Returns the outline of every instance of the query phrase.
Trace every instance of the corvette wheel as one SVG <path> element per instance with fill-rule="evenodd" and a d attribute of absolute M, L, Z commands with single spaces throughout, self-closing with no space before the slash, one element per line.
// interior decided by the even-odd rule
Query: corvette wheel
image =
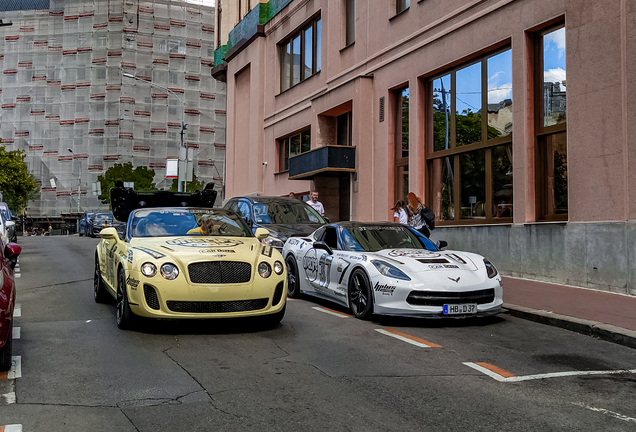
<path fill-rule="evenodd" d="M 12 333 L 13 323 L 11 323 L 9 330 L 8 336 L 7 340 L 5 344 L 0 350 L 0 371 L 7 371 L 11 368 L 12 364 L 12 342 L 13 338 Z"/>
<path fill-rule="evenodd" d="M 95 259 L 94 282 L 94 299 L 96 303 L 106 303 L 110 296 L 106 291 L 101 274 L 98 257 L 96 253 Z"/>
<path fill-rule="evenodd" d="M 286 260 L 286 262 L 288 273 L 288 297 L 294 298 L 298 298 L 300 295 L 300 281 L 298 272 L 298 268 L 296 260 L 293 255 L 289 255 Z"/>
<path fill-rule="evenodd" d="M 134 325 L 135 316 L 131 310 L 128 302 L 124 270 L 120 269 L 118 276 L 118 281 L 117 302 L 116 306 L 117 310 L 116 317 L 117 325 L 121 330 L 131 329 Z"/>
<path fill-rule="evenodd" d="M 348 290 L 349 306 L 352 312 L 356 318 L 363 319 L 369 318 L 373 313 L 373 297 L 370 283 L 366 274 L 363 270 L 357 269 L 352 272 L 349 282 Z"/>

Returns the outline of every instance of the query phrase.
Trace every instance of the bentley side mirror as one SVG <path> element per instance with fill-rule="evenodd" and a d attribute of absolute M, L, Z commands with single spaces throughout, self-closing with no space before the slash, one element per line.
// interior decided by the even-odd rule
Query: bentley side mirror
<path fill-rule="evenodd" d="M 323 241 L 317 241 L 313 243 L 313 247 L 316 249 L 321 249 L 327 251 L 328 254 L 329 252 L 329 255 L 333 255 L 333 251 L 330 246 L 329 246 Z"/>
<path fill-rule="evenodd" d="M 99 234 L 102 239 L 119 239 L 119 237 L 116 229 L 112 227 L 102 229 Z"/>
<path fill-rule="evenodd" d="M 255 234 L 255 237 L 260 240 L 267 238 L 270 235 L 269 230 L 268 230 L 264 228 L 257 228 L 254 234 Z"/>

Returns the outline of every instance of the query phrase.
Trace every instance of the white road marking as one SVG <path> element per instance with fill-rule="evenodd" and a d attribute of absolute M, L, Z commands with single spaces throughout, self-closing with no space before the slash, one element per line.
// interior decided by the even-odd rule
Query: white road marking
<path fill-rule="evenodd" d="M 14 276 L 16 278 L 21 278 L 21 274 L 19 273 L 15 273 Z"/>
<path fill-rule="evenodd" d="M 394 334 L 383 329 L 375 329 L 376 331 L 380 333 L 397 339 L 422 348 L 430 348 L 430 346 L 416 341 L 412 340 L 400 335 Z"/>
<path fill-rule="evenodd" d="M 12 336 L 13 339 L 20 339 L 21 333 L 21 328 L 19 327 L 13 327 Z"/>
<path fill-rule="evenodd" d="M 89 323 L 93 320 L 87 320 L 86 323 Z"/>
<path fill-rule="evenodd" d="M 14 268 L 14 272 L 16 273 L 20 273 L 20 269 L 19 266 L 17 266 Z"/>
<path fill-rule="evenodd" d="M 477 364 L 470 362 L 464 362 L 463 364 L 481 372 L 500 382 L 516 382 L 541 379 L 554 378 L 570 376 L 602 375 L 617 374 L 624 374 L 629 373 L 636 374 L 636 369 L 597 371 L 572 371 L 530 375 L 522 376 L 504 377 Z"/>
<path fill-rule="evenodd" d="M 12 356 L 12 366 L 7 375 L 7 379 L 12 379 L 21 378 L 21 356 Z"/>
<path fill-rule="evenodd" d="M 312 309 L 335 316 L 342 318 L 348 318 L 348 316 L 338 313 L 327 310 L 320 307 L 312 307 Z"/>
<path fill-rule="evenodd" d="M 12 404 L 16 403 L 16 396 L 15 392 L 11 392 L 1 395 L 4 399 L 6 404 Z M 6 427 L 5 429 L 5 432 L 7 431 Z"/>
<path fill-rule="evenodd" d="M 14 424 L 12 425 L 6 425 L 4 431 L 7 432 L 22 432 L 23 429 L 21 424 Z"/>
<path fill-rule="evenodd" d="M 582 403 L 573 402 L 574 405 L 593 411 L 602 413 L 610 416 L 624 421 L 636 423 L 636 418 L 632 418 L 618 413 L 607 410 L 606 409 L 593 407 L 586 404 Z"/>
<path fill-rule="evenodd" d="M 15 305 L 14 312 L 14 317 L 21 317 L 21 305 L 20 303 L 16 303 Z"/>

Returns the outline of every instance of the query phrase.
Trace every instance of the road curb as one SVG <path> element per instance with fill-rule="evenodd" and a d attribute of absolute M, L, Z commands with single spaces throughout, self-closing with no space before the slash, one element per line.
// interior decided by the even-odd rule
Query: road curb
<path fill-rule="evenodd" d="M 594 321 L 582 319 L 554 313 L 549 311 L 539 310 L 511 304 L 504 303 L 503 307 L 506 309 L 508 314 L 520 318 L 569 330 L 586 335 L 596 337 L 603 340 L 619 344 L 632 348 L 636 348 L 636 332 L 626 329 Z"/>

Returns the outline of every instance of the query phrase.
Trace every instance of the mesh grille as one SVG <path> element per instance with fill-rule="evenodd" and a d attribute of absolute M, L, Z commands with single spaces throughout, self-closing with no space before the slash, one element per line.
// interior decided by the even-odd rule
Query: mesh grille
<path fill-rule="evenodd" d="M 159 301 L 155 290 L 153 287 L 144 284 L 144 293 L 146 302 L 149 307 L 154 310 L 159 310 L 160 308 Z"/>
<path fill-rule="evenodd" d="M 284 283 L 283 282 L 279 282 L 276 287 L 272 302 L 272 306 L 274 306 L 278 304 L 281 300 L 283 292 Z"/>
<path fill-rule="evenodd" d="M 495 297 L 494 289 L 485 289 L 487 290 L 482 290 L 462 292 L 445 292 L 423 291 L 411 291 L 406 300 L 410 305 L 429 306 L 442 306 L 446 304 L 457 304 L 468 303 L 485 304 L 493 302 Z"/>
<path fill-rule="evenodd" d="M 262 309 L 266 307 L 269 300 L 266 298 L 262 299 L 247 300 L 233 301 L 211 302 L 167 301 L 168 309 L 173 312 L 188 313 L 226 313 L 250 311 Z"/>
<path fill-rule="evenodd" d="M 193 263 L 188 266 L 189 275 L 192 283 L 213 284 L 233 284 L 250 282 L 252 270 L 250 263 L 242 262 L 220 261 L 209 262 Z"/>
<path fill-rule="evenodd" d="M 449 261 L 444 258 L 435 258 L 433 259 L 417 259 L 417 261 L 418 261 L 425 264 L 446 263 L 449 263 Z"/>

